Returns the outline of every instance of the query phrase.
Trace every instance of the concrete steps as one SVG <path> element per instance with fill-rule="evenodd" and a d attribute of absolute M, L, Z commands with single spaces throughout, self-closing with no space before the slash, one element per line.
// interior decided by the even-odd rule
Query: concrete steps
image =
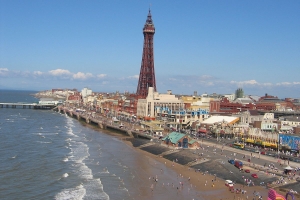
<path fill-rule="evenodd" d="M 211 159 L 198 159 L 196 162 L 195 160 L 190 162 L 185 165 L 186 166 L 190 166 L 188 167 L 195 165 L 209 161 Z"/>
<path fill-rule="evenodd" d="M 153 145 L 153 143 L 147 143 L 145 144 L 144 144 L 136 148 L 142 148 Z"/>

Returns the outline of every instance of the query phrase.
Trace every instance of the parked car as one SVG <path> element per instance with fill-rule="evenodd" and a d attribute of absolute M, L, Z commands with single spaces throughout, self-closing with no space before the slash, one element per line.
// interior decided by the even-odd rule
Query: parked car
<path fill-rule="evenodd" d="M 231 180 L 226 180 L 225 183 L 225 185 L 229 187 L 233 187 L 234 184 L 233 183 Z"/>
<path fill-rule="evenodd" d="M 240 161 L 235 161 L 234 164 L 234 166 L 238 168 L 238 169 L 242 169 L 243 167 L 243 163 Z"/>
<path fill-rule="evenodd" d="M 264 151 L 261 152 L 262 155 L 266 155 L 266 152 Z"/>
<path fill-rule="evenodd" d="M 250 170 L 249 169 L 245 169 L 244 172 L 249 173 L 250 173 Z"/>
<path fill-rule="evenodd" d="M 227 161 L 231 164 L 234 164 L 236 162 L 232 159 L 230 159 Z"/>
<path fill-rule="evenodd" d="M 254 178 L 258 178 L 258 176 L 259 175 L 255 174 L 250 175 Z"/>

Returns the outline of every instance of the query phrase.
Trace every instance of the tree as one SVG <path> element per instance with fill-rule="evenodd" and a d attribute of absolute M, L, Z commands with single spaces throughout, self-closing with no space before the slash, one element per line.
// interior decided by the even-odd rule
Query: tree
<path fill-rule="evenodd" d="M 242 88 L 238 88 L 235 92 L 235 98 L 243 98 L 244 96 L 244 92 Z"/>

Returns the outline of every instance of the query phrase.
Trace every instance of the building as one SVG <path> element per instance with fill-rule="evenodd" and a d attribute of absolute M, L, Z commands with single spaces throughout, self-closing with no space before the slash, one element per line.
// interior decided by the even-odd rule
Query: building
<path fill-rule="evenodd" d="M 137 106 L 137 117 L 141 118 L 142 117 L 149 117 L 154 118 L 159 115 L 171 114 L 173 110 L 179 110 L 184 108 L 184 104 L 183 101 L 177 98 L 174 96 L 170 90 L 167 94 L 160 94 L 157 92 L 155 92 L 153 87 L 149 87 L 148 89 L 147 96 L 145 99 L 138 99 Z"/>
<path fill-rule="evenodd" d="M 265 94 L 265 96 L 261 97 L 257 103 L 256 101 L 256 108 L 257 110 L 274 111 L 280 111 L 285 110 L 285 109 L 287 106 L 287 102 L 284 101 L 280 99 L 278 99 L 278 97 L 267 95 L 269 94 Z"/>
<path fill-rule="evenodd" d="M 66 102 L 69 103 L 74 103 L 78 104 L 82 102 L 82 98 L 79 92 L 75 92 L 72 94 L 68 94 L 67 99 L 66 97 Z"/>
<path fill-rule="evenodd" d="M 169 146 L 171 146 L 181 148 L 199 148 L 200 146 L 199 142 L 197 141 L 185 134 L 176 132 L 171 132 L 170 134 L 163 138 L 162 139 L 163 143 Z"/>
<path fill-rule="evenodd" d="M 210 130 L 214 125 L 221 124 L 228 126 L 228 125 L 232 126 L 239 122 L 239 117 L 235 116 L 212 116 L 202 122 L 201 125 L 201 129 L 203 132 L 207 132 L 203 130 Z"/>
<path fill-rule="evenodd" d="M 196 110 L 200 109 L 209 111 L 210 107 L 210 101 L 211 101 L 215 99 L 211 97 L 206 94 L 203 94 L 200 96 L 195 95 L 191 96 L 182 96 L 181 98 L 183 101 L 187 110 Z"/>
<path fill-rule="evenodd" d="M 149 11 L 146 22 L 143 29 L 144 39 L 144 41 L 142 59 L 139 77 L 138 85 L 137 90 L 137 94 L 138 98 L 146 98 L 148 93 L 148 87 L 152 87 L 154 91 L 158 91 L 156 89 L 156 84 L 154 66 L 154 56 L 153 49 L 154 51 L 153 43 L 153 39 L 155 31 L 155 28 L 153 23 L 151 13 L 149 8 Z"/>
<path fill-rule="evenodd" d="M 245 111 L 239 114 L 240 118 L 240 122 L 241 124 L 254 125 L 252 124 L 256 121 L 262 121 L 264 119 L 264 115 L 260 115 L 257 110 L 249 110 Z"/>
<path fill-rule="evenodd" d="M 280 117 L 279 120 L 280 126 L 279 130 L 283 133 L 289 133 L 300 134 L 300 118 L 297 116 L 287 116 L 283 117 Z"/>
<path fill-rule="evenodd" d="M 87 88 L 83 88 L 81 91 L 82 98 L 84 98 L 88 96 L 92 95 L 92 90 Z"/>

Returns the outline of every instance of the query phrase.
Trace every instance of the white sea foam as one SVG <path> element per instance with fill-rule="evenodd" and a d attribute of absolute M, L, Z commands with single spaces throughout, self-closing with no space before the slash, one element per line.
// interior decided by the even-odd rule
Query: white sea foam
<path fill-rule="evenodd" d="M 81 142 L 74 141 L 70 141 L 70 146 L 72 146 L 71 150 L 69 154 L 70 156 L 68 157 L 71 162 L 74 162 L 73 166 L 75 167 L 79 177 L 86 179 L 93 179 L 92 171 L 84 162 L 85 159 L 89 157 L 89 153 L 88 152 L 89 148 L 88 147 L 85 143 Z"/>
<path fill-rule="evenodd" d="M 67 173 L 65 173 L 61 176 L 65 178 L 69 176 L 69 174 Z"/>
<path fill-rule="evenodd" d="M 74 136 L 75 136 L 71 128 L 68 128 L 67 134 Z"/>
<path fill-rule="evenodd" d="M 86 189 L 86 194 L 85 198 L 88 199 L 95 199 L 108 200 L 110 199 L 108 195 L 103 190 L 103 186 L 100 179 L 99 178 L 97 179 L 88 180 L 84 185 L 84 186 Z"/>
<path fill-rule="evenodd" d="M 80 171 L 79 175 L 81 178 L 88 179 L 93 179 L 93 177 L 92 170 L 87 166 L 83 163 L 81 163 L 79 169 L 79 173 Z"/>
<path fill-rule="evenodd" d="M 72 128 L 73 124 L 72 119 L 68 119 L 67 122 L 66 132 L 69 136 L 66 140 L 66 145 L 70 150 L 68 157 L 64 159 L 64 162 L 67 158 L 72 167 L 72 173 L 80 178 L 80 179 L 85 180 L 81 187 L 84 189 L 84 196 L 79 197 L 72 195 L 74 194 L 78 195 L 78 193 L 82 189 L 75 189 L 71 188 L 71 189 L 64 190 L 57 195 L 56 194 L 56 199 L 97 199 L 109 200 L 109 196 L 103 191 L 103 186 L 99 178 L 98 179 L 94 179 L 93 173 L 91 169 L 86 165 L 86 162 L 90 162 L 94 159 L 89 160 L 89 148 L 87 144 L 85 144 L 86 139 L 84 134 L 79 131 L 74 132 Z M 110 173 L 107 171 L 106 169 L 106 173 Z"/>
<path fill-rule="evenodd" d="M 53 143 L 51 142 L 39 141 L 35 141 L 38 143 L 43 143 L 41 144 L 45 143 L 43 144 Z"/>
<path fill-rule="evenodd" d="M 75 188 L 71 188 L 62 190 L 62 191 L 55 196 L 55 199 L 58 200 L 71 200 L 69 199 L 76 200 L 82 200 L 84 197 L 86 193 L 86 189 L 82 186 L 84 185 L 80 185 Z"/>
<path fill-rule="evenodd" d="M 107 168 L 105 168 L 102 170 L 103 171 L 99 173 L 103 174 L 109 174 L 110 173 Z"/>

